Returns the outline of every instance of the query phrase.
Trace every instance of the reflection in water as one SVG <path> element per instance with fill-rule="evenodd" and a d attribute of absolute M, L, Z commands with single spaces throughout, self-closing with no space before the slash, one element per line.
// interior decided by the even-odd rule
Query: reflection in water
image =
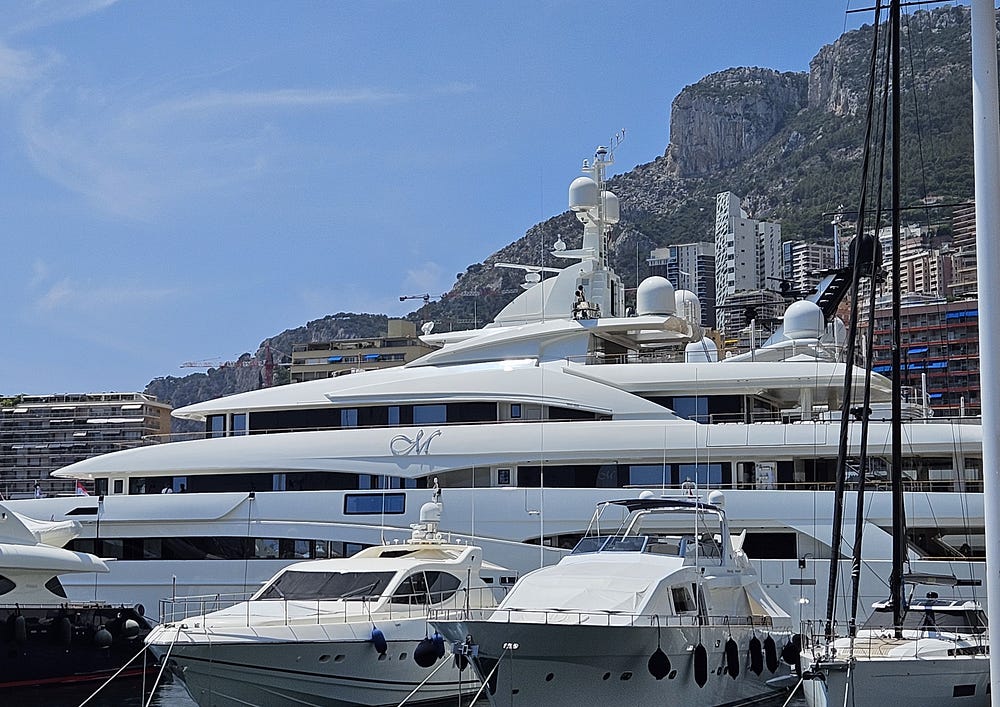
<path fill-rule="evenodd" d="M 68 687 L 51 687 L 24 689 L 5 691 L 0 698 L 3 704 L 18 705 L 18 707 L 79 707 L 101 684 Z M 114 681 L 102 690 L 87 703 L 87 707 L 144 707 L 145 701 L 142 694 L 143 682 L 142 678 L 128 678 Z M 151 702 L 151 707 L 197 707 L 187 694 L 182 684 L 172 678 L 169 674 L 164 674 Z M 145 687 L 147 691 L 146 698 L 156 676 L 146 678 Z"/>
<path fill-rule="evenodd" d="M 66 688 L 42 688 L 15 690 L 0 694 L 0 704 L 22 707 L 77 707 L 97 689 L 97 685 Z M 141 694 L 143 687 L 142 678 L 129 678 L 114 682 L 105 688 L 96 696 L 88 702 L 86 707 L 146 707 Z M 182 684 L 167 673 L 162 678 L 149 707 L 197 707 L 196 703 L 189 697 Z M 798 695 L 789 703 L 788 707 L 805 707 L 805 701 Z M 147 678 L 146 687 L 147 692 L 152 686 L 155 675 L 151 678 Z M 775 707 L 779 707 L 784 703 L 783 699 L 775 703 Z"/>

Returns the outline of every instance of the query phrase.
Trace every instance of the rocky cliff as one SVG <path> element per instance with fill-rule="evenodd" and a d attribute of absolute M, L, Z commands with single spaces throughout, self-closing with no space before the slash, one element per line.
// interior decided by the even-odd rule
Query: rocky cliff
<path fill-rule="evenodd" d="M 786 125 L 789 119 L 806 105 L 808 79 L 805 73 L 780 73 L 770 69 L 756 68 L 736 68 L 709 75 L 696 84 L 685 87 L 672 102 L 670 124 L 671 141 L 666 151 L 668 173 L 678 177 L 692 177 L 709 175 L 742 163 L 758 151 Z"/>

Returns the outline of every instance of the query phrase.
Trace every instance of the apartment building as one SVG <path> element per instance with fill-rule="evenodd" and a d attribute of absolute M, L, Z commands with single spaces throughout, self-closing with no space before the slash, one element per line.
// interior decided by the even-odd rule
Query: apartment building
<path fill-rule="evenodd" d="M 370 370 L 402 365 L 435 349 L 417 338 L 415 322 L 407 320 L 390 319 L 386 336 L 296 344 L 292 349 L 291 382 L 299 382 L 332 377 L 355 370 Z"/>
<path fill-rule="evenodd" d="M 143 444 L 167 440 L 170 433 L 171 407 L 158 401 L 157 397 L 137 392 L 109 392 L 72 394 L 22 395 L 0 399 L 0 492 L 5 498 L 27 496 L 38 493 L 46 495 L 77 493 L 76 482 L 51 479 L 50 473 L 69 464 L 91 457 Z M 95 490 L 84 486 L 89 493 Z"/>

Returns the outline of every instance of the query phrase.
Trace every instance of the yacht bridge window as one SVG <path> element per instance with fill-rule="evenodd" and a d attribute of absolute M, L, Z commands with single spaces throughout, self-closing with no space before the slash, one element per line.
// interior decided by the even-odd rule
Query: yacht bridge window
<path fill-rule="evenodd" d="M 429 571 L 425 572 L 417 572 L 405 578 L 393 593 L 393 601 L 397 603 L 410 604 L 436 604 L 446 600 L 455 594 L 461 584 L 461 580 L 448 573 L 436 571 Z"/>
<path fill-rule="evenodd" d="M 394 572 L 321 572 L 289 570 L 280 574 L 261 591 L 256 598 L 267 600 L 370 600 L 381 595 L 394 575 Z"/>

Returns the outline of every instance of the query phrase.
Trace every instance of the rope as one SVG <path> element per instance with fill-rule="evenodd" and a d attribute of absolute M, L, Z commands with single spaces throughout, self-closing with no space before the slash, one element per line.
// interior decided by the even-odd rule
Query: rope
<path fill-rule="evenodd" d="M 79 707 L 83 707 L 109 684 L 133 662 L 141 655 L 145 654 L 146 648 L 144 644 L 138 653 L 127 661 L 120 669 L 111 676 L 102 684 L 89 696 L 81 703 Z"/>
<path fill-rule="evenodd" d="M 442 660 L 440 664 L 403 699 L 396 707 L 401 707 L 422 687 L 443 667 L 449 664 L 449 660 Z"/>
<path fill-rule="evenodd" d="M 803 683 L 805 679 L 803 675 L 798 682 L 792 690 L 786 700 L 782 705 L 782 707 L 787 707 L 794 697 L 796 693 Z"/>
<path fill-rule="evenodd" d="M 470 705 L 475 704 L 488 684 L 490 679 L 491 679 L 498 669 L 504 656 L 510 649 L 506 648 L 498 658 L 496 664 L 491 671 L 482 682 L 482 684 L 470 703 Z"/>
<path fill-rule="evenodd" d="M 161 667 L 151 689 L 150 695 L 144 707 L 150 707 L 156 689 L 168 663 L 171 652 L 174 645 L 179 636 L 181 630 L 178 625 L 175 629 L 175 634 L 162 661 Z"/>

